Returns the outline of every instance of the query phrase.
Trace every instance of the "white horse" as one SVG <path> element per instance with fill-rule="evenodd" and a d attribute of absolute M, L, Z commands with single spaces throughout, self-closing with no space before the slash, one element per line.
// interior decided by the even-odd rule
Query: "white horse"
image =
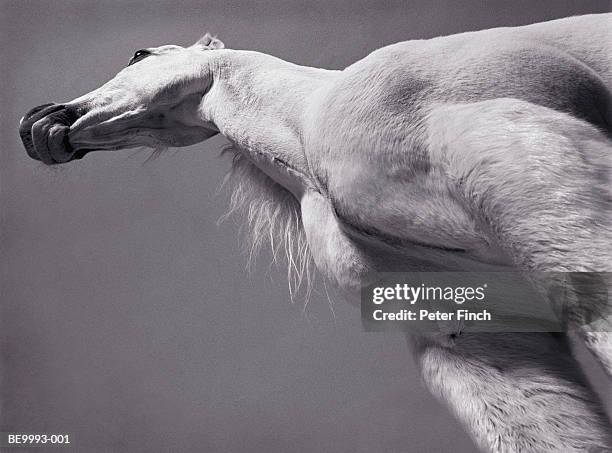
<path fill-rule="evenodd" d="M 64 163 L 84 156 L 88 151 L 192 145 L 221 132 L 233 145 L 237 188 L 232 200 L 234 207 L 247 206 L 255 244 L 273 234 L 286 246 L 292 266 L 304 270 L 309 259 L 351 300 L 360 289 L 367 272 L 395 270 L 464 271 L 515 269 L 526 271 L 612 271 L 612 198 L 610 181 L 612 165 L 612 15 L 591 15 L 514 28 L 501 28 L 385 46 L 340 72 L 299 66 L 262 53 L 225 49 L 221 41 L 208 35 L 189 48 L 171 45 L 139 50 L 114 79 L 90 93 L 63 104 L 47 104 L 29 111 L 21 122 L 20 132 L 28 155 L 47 164 Z M 612 451 L 610 421 L 571 353 L 566 335 L 500 333 L 412 338 L 411 344 L 426 386 L 448 405 L 483 450 L 498 452 L 554 452 Z M 612 342 L 609 332 L 583 333 L 586 343 L 612 375 Z"/>

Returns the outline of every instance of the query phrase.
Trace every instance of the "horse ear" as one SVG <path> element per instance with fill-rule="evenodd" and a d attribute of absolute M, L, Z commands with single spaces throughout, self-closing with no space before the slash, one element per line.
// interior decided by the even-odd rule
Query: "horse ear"
<path fill-rule="evenodd" d="M 196 46 L 206 49 L 223 49 L 225 46 L 223 42 L 216 37 L 208 33 L 206 33 L 203 37 L 198 40 L 195 45 Z"/>

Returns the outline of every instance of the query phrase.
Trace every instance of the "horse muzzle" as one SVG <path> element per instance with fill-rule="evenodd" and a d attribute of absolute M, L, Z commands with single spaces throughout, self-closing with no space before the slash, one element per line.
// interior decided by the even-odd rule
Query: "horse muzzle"
<path fill-rule="evenodd" d="M 29 156 L 48 165 L 59 164 L 82 158 L 89 151 L 85 150 L 75 150 L 71 145 L 68 138 L 70 127 L 76 120 L 78 116 L 74 109 L 62 104 L 45 104 L 29 110 L 20 122 L 19 133 L 24 146 Z"/>

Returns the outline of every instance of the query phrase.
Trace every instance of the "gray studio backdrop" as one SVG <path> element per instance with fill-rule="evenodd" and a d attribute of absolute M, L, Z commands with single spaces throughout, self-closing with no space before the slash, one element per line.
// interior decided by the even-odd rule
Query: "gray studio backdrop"
<path fill-rule="evenodd" d="M 228 203 L 227 193 L 214 194 L 230 164 L 218 155 L 223 139 L 174 151 L 144 165 L 148 152 L 97 153 L 60 168 L 47 168 L 25 156 L 17 134 L 18 119 L 31 107 L 50 101 L 63 102 L 98 87 L 125 65 L 135 49 L 169 43 L 190 44 L 206 31 L 218 34 L 229 47 L 263 51 L 300 64 L 340 69 L 380 46 L 398 41 L 503 25 L 516 25 L 587 12 L 603 12 L 610 8 L 607 1 L 403 1 L 391 2 L 282 0 L 278 1 L 5 1 L 1 2 L 1 212 L 1 430 L 72 433 L 73 451 L 86 452 L 400 452 L 473 452 L 474 446 L 454 420 L 422 388 L 401 334 L 362 332 L 358 310 L 338 301 L 334 303 L 335 319 L 325 295 L 316 294 L 304 310 L 301 298 L 290 304 L 284 268 L 269 267 L 269 256 L 263 253 L 251 275 L 247 274 L 237 224 L 215 225 Z M 601 392 L 607 390 L 600 375 L 593 373 Z"/>

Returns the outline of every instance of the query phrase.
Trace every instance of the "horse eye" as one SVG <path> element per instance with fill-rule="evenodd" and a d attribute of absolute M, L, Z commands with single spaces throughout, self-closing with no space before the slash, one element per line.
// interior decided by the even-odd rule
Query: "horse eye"
<path fill-rule="evenodd" d="M 141 50 L 136 51 L 134 55 L 130 60 L 128 64 L 128 66 L 129 66 L 143 59 L 147 56 L 151 54 L 152 53 L 144 49 L 139 49 Z"/>

